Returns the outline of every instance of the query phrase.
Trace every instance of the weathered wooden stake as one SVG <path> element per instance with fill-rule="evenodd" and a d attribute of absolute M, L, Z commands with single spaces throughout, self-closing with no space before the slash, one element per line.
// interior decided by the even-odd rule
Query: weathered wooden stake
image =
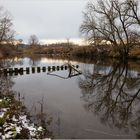
<path fill-rule="evenodd" d="M 54 65 L 53 67 L 52 65 L 52 69 L 54 72 L 56 67 Z"/>
<path fill-rule="evenodd" d="M 65 70 L 67 70 L 67 66 L 65 66 Z"/>
<path fill-rule="evenodd" d="M 65 69 L 63 68 L 65 67 L 61 66 L 61 70 Z"/>
<path fill-rule="evenodd" d="M 28 67 L 26 67 L 26 74 L 30 74 L 30 68 Z"/>
<path fill-rule="evenodd" d="M 32 73 L 35 73 L 35 67 L 32 67 Z"/>
<path fill-rule="evenodd" d="M 18 68 L 14 68 L 15 76 L 19 75 L 18 74 Z"/>
<path fill-rule="evenodd" d="M 42 67 L 42 71 L 45 72 L 46 72 L 46 67 Z"/>
<path fill-rule="evenodd" d="M 59 66 L 57 66 L 57 71 L 59 71 Z"/>
<path fill-rule="evenodd" d="M 37 67 L 37 73 L 40 73 L 41 70 L 40 67 Z"/>
<path fill-rule="evenodd" d="M 51 67 L 49 65 L 48 67 L 48 71 L 51 71 Z"/>
<path fill-rule="evenodd" d="M 19 69 L 19 74 L 22 75 L 23 75 L 24 69 L 22 68 Z"/>

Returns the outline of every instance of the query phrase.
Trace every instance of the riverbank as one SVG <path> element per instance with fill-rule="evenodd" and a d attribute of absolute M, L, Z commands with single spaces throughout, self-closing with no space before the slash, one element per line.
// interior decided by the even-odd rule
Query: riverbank
<path fill-rule="evenodd" d="M 16 46 L 10 45 L 0 45 L 0 58 L 12 56 L 15 56 L 18 52 L 18 48 L 17 50 Z"/>
<path fill-rule="evenodd" d="M 120 56 L 118 52 L 114 50 L 111 46 L 107 45 L 94 46 L 88 45 L 90 46 L 81 46 L 69 45 L 61 46 L 61 44 L 59 45 L 54 46 L 36 47 L 31 47 L 24 49 L 23 50 L 23 54 L 44 54 L 48 56 L 55 56 L 68 57 L 72 58 L 73 57 L 77 57 L 82 58 L 80 57 L 87 58 L 92 58 L 90 59 L 97 58 L 108 58 L 106 57 L 113 58 L 120 58 L 123 56 Z M 129 53 L 128 59 L 140 59 L 140 47 L 136 47 L 132 49 L 131 49 Z"/>
<path fill-rule="evenodd" d="M 41 126 L 37 126 L 32 123 L 29 118 L 29 114 L 27 114 L 27 111 L 25 107 L 22 103 L 21 101 L 16 100 L 13 93 L 7 93 L 9 94 L 1 95 L 0 100 L 0 127 L 1 125 L 0 132 L 0 138 L 3 139 L 21 139 L 38 138 L 36 139 L 41 138 L 41 136 L 44 132 L 45 131 Z"/>
<path fill-rule="evenodd" d="M 120 56 L 118 52 L 114 50 L 111 46 L 107 45 L 93 46 L 81 46 L 70 44 L 60 45 L 62 44 L 57 44 L 55 45 L 43 46 L 29 47 L 29 46 L 25 48 L 8 47 L 4 47 L 0 48 L 0 58 L 2 58 L 6 56 L 10 56 L 25 55 L 33 55 L 40 54 L 45 55 L 50 57 L 58 56 L 64 58 L 74 58 L 72 57 L 81 58 L 86 58 L 90 59 L 99 58 L 105 59 L 103 58 L 115 58 L 120 59 L 123 57 L 121 56 Z M 140 60 L 140 47 L 135 47 L 129 51 L 128 59 L 136 59 Z"/>
<path fill-rule="evenodd" d="M 18 91 L 18 93 L 12 90 L 12 85 L 13 87 L 14 83 L 11 78 L 2 74 L 0 74 L 0 116 L 0 139 L 37 139 L 46 138 L 50 137 L 51 139 L 51 134 L 48 129 L 48 125 L 43 126 L 45 125 L 38 124 L 32 120 L 32 116 L 31 114 L 24 104 L 24 99 Z M 48 119 L 49 121 L 49 116 Z"/>

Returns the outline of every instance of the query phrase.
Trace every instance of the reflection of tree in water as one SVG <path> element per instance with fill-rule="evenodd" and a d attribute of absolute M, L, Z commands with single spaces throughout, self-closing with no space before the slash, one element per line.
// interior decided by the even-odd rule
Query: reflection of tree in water
<path fill-rule="evenodd" d="M 2 59 L 0 61 L 0 68 L 4 68 L 11 67 L 18 64 L 19 65 L 23 65 L 23 59 L 22 58 L 14 57 L 16 58 L 12 58 Z"/>
<path fill-rule="evenodd" d="M 29 57 L 30 59 L 29 60 L 29 64 L 32 66 L 36 66 L 40 63 L 41 59 L 41 56 L 37 55 L 34 55 Z"/>
<path fill-rule="evenodd" d="M 86 102 L 85 107 L 86 109 L 91 111 L 95 113 L 96 114 L 100 114 L 101 116 L 101 122 L 105 124 L 107 123 L 110 127 L 114 126 L 120 128 L 125 128 L 126 131 L 128 131 L 130 127 L 137 131 L 137 137 L 139 137 L 140 133 L 140 108 L 139 110 L 140 104 L 140 78 L 136 77 L 134 72 L 129 70 L 129 66 L 127 62 L 123 62 L 125 63 L 117 63 L 112 66 L 112 68 L 104 69 L 104 71 L 99 68 L 98 70 L 98 65 L 94 65 L 94 68 L 93 73 L 89 71 L 85 71 L 84 76 L 84 78 L 80 78 L 79 81 L 79 87 L 81 88 L 82 92 L 82 97 L 85 101 Z M 104 72 L 107 71 L 109 72 Z"/>

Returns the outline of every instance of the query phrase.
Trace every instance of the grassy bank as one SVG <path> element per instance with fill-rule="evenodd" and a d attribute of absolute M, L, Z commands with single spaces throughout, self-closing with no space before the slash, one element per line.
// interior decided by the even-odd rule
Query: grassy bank
<path fill-rule="evenodd" d="M 23 48 L 10 47 L 4 46 L 5 47 L 0 47 L 0 57 L 7 56 L 12 56 L 20 54 L 25 55 L 43 54 L 44 54 L 47 56 L 60 56 L 64 58 L 72 57 L 76 57 L 91 58 L 91 59 L 96 58 L 107 58 L 105 57 L 114 58 L 119 58 L 123 57 L 119 55 L 118 51 L 115 51 L 112 47 L 108 45 L 104 45 L 92 46 L 91 45 L 87 46 L 80 46 L 72 44 L 66 44 L 68 43 L 63 44 L 59 43 L 61 44 L 54 44 L 46 46 L 39 45 L 37 46 L 30 46 Z M 140 47 L 136 47 L 130 50 L 128 58 L 131 59 L 140 59 Z"/>
<path fill-rule="evenodd" d="M 33 121 L 32 116 L 30 111 L 29 113 L 29 111 L 24 104 L 24 98 L 18 93 L 12 90 L 12 85 L 13 87 L 14 83 L 11 78 L 6 76 L 1 73 L 0 76 L 0 119 L 0 139 L 38 139 L 50 137 L 52 136 L 51 132 L 48 129 L 48 123 L 45 119 L 43 124 L 39 123 Z M 35 117 L 39 120 L 42 118 L 40 117 L 36 116 L 33 116 L 35 119 Z M 48 115 L 47 117 L 49 122 L 50 122 Z"/>
<path fill-rule="evenodd" d="M 0 58 L 12 56 L 15 56 L 19 51 L 16 46 L 8 45 L 0 45 Z"/>
<path fill-rule="evenodd" d="M 0 131 L 1 135 L 0 136 L 1 139 L 22 139 L 37 138 L 37 139 L 41 138 L 45 131 L 42 126 L 39 126 L 35 125 L 30 121 L 29 114 L 27 114 L 27 111 L 25 107 L 21 101 L 16 100 L 13 93 L 10 93 L 1 95 L 0 100 L 0 109 L 1 107 L 0 114 L 0 127 L 1 125 Z"/>
<path fill-rule="evenodd" d="M 53 56 L 70 57 L 76 57 L 93 58 L 103 58 L 107 57 L 116 58 L 121 58 L 122 56 L 110 46 L 109 45 L 105 45 L 91 46 L 92 45 L 86 46 L 81 46 L 70 44 L 53 44 L 55 45 L 43 46 L 33 47 L 29 47 L 25 49 L 23 49 L 23 54 L 44 54 L 48 56 Z M 140 59 L 140 47 L 136 47 L 130 50 L 128 58 L 133 59 Z"/>
<path fill-rule="evenodd" d="M 83 46 L 80 48 L 81 47 L 73 49 L 71 53 L 71 55 L 77 56 L 78 57 L 82 57 L 82 56 L 86 57 L 95 58 L 108 58 L 106 57 L 113 58 L 120 58 L 123 56 L 119 56 L 121 55 L 110 46 L 102 45 L 100 46 Z M 139 48 L 137 47 L 136 47 L 134 48 L 131 50 L 130 50 L 128 58 L 131 59 L 140 59 L 140 46 Z"/>

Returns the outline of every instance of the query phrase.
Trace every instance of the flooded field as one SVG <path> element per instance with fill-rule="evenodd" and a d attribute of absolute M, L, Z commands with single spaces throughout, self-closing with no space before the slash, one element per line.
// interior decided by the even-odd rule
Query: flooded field
<path fill-rule="evenodd" d="M 16 98 L 20 95 L 21 99 L 31 116 L 33 122 L 38 123 L 43 126 L 47 124 L 48 136 L 55 138 L 85 138 L 89 139 L 98 138 L 116 138 L 120 139 L 127 138 L 140 138 L 140 61 L 136 62 L 134 61 L 121 63 L 116 61 L 112 62 L 98 61 L 82 62 L 59 59 L 52 59 L 44 57 L 36 58 L 24 58 L 4 59 L 0 60 L 1 70 L 1 74 L 6 78 L 1 78 L 1 82 L 5 80 L 7 87 L 3 90 L 8 90 L 10 88 L 17 93 Z"/>

